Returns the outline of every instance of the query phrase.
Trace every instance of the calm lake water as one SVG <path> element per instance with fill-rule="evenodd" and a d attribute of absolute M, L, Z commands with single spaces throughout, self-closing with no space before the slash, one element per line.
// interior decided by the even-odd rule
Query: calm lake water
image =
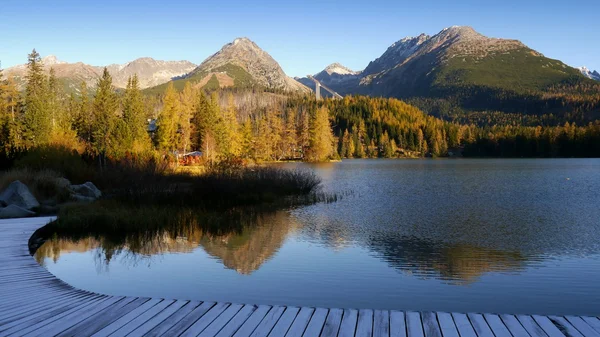
<path fill-rule="evenodd" d="M 325 190 L 336 192 L 354 191 L 337 203 L 316 205 L 260 215 L 250 225 L 234 231 L 212 234 L 199 228 L 181 236 L 163 235 L 141 243 L 131 239 L 125 246 L 115 247 L 101 238 L 90 238 L 76 242 L 59 238 L 49 241 L 37 251 L 36 258 L 55 275 L 76 287 L 107 294 L 189 299 L 261 304 L 277 304 L 324 307 L 480 312 L 600 315 L 600 159 L 509 160 L 465 160 L 353 160 L 319 165 L 297 164 L 285 166 L 310 167 L 323 177 Z"/>

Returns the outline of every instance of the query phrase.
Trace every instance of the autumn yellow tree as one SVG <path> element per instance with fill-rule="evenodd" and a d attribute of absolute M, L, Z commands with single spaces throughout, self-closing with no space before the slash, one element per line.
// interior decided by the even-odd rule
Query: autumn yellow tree
<path fill-rule="evenodd" d="M 192 86 L 190 82 L 187 82 L 180 96 L 180 103 L 181 101 L 178 118 L 180 134 L 179 139 L 179 147 L 185 155 L 190 149 L 191 139 L 193 129 L 192 120 L 194 113 L 196 110 L 197 100 L 198 96 L 195 89 Z"/>
<path fill-rule="evenodd" d="M 177 120 L 179 105 L 179 96 L 172 83 L 170 82 L 165 92 L 163 100 L 163 107 L 157 119 L 157 142 L 159 149 L 172 152 L 176 150 L 177 144 L 177 132 L 178 120 Z"/>
<path fill-rule="evenodd" d="M 334 138 L 329 119 L 329 110 L 324 106 L 317 109 L 314 115 L 311 119 L 310 128 L 310 148 L 308 154 L 308 160 L 316 162 L 325 161 L 331 158 L 333 154 L 333 146 Z"/>

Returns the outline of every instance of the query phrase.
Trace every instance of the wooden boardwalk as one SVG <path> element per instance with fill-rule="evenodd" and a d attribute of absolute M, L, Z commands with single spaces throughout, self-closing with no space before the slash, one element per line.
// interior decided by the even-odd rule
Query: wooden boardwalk
<path fill-rule="evenodd" d="M 379 310 L 329 309 L 319 308 L 220 303 L 133 297 L 109 296 L 76 289 L 53 276 L 30 256 L 27 243 L 33 232 L 47 223 L 52 218 L 32 218 L 12 220 L 0 220 L 0 322 L 0 336 L 228 336 L 245 337 L 274 336 L 405 337 L 600 337 L 600 320 L 596 317 L 519 315 L 470 314 L 435 312 L 410 312 Z"/>

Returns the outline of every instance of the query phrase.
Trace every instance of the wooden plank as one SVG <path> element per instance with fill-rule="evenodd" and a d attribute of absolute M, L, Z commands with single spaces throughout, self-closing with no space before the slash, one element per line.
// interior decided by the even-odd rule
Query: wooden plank
<path fill-rule="evenodd" d="M 390 320 L 389 311 L 385 310 L 375 310 L 374 313 L 373 336 L 374 337 L 390 337 Z"/>
<path fill-rule="evenodd" d="M 34 304 L 16 307 L 11 311 L 10 309 L 5 313 L 0 321 L 0 325 L 5 325 L 10 322 L 16 321 L 26 317 L 30 317 L 34 315 L 38 315 L 51 310 L 69 305 L 73 303 L 82 303 L 87 300 L 99 296 L 72 294 L 71 295 L 52 299 L 42 302 L 37 306 Z"/>
<path fill-rule="evenodd" d="M 505 315 L 500 315 L 500 317 L 504 323 L 505 325 L 514 337 L 530 337 L 526 330 L 525 330 L 521 324 L 516 318 L 516 317 L 512 315 L 508 315 L 504 314 Z"/>
<path fill-rule="evenodd" d="M 187 304 L 158 325 L 144 335 L 147 337 L 152 337 L 161 336 L 165 335 L 167 331 L 189 314 L 202 303 L 193 301 Z"/>
<path fill-rule="evenodd" d="M 253 305 L 245 305 L 221 330 L 216 336 L 219 337 L 230 337 L 234 335 L 240 328 L 252 315 L 258 308 L 257 306 Z"/>
<path fill-rule="evenodd" d="M 570 337 L 583 337 L 583 335 L 574 327 L 563 317 L 555 316 L 547 316 L 550 320 L 565 336 Z"/>
<path fill-rule="evenodd" d="M 317 308 L 311 318 L 306 329 L 306 330 L 302 336 L 309 337 L 319 337 L 324 326 L 329 310 L 322 308 Z"/>
<path fill-rule="evenodd" d="M 60 336 L 88 336 L 92 335 L 113 322 L 120 318 L 149 300 L 148 298 L 135 298 L 127 298 L 116 305 L 112 306 L 109 308 L 92 316 L 67 330 L 61 333 Z"/>
<path fill-rule="evenodd" d="M 189 301 L 181 300 L 176 301 L 164 310 L 157 315 L 153 317 L 127 335 L 129 337 L 142 336 L 160 324 L 176 312 L 189 303 Z"/>
<path fill-rule="evenodd" d="M 437 315 L 433 312 L 423 312 L 421 315 L 425 337 L 442 337 L 441 331 L 439 325 L 437 321 Z"/>
<path fill-rule="evenodd" d="M 495 337 L 484 317 L 480 314 L 469 313 L 468 316 L 474 329 L 476 333 L 479 337 Z"/>
<path fill-rule="evenodd" d="M 45 309 L 43 311 L 37 312 L 33 315 L 24 315 L 16 319 L 9 322 L 4 322 L 0 323 L 2 333 L 0 333 L 0 336 L 13 332 L 20 331 L 22 330 L 43 322 L 47 320 L 51 321 L 64 313 L 85 308 L 97 302 L 103 301 L 108 298 L 105 296 L 95 296 L 97 297 L 83 299 L 63 305 L 59 304 Z"/>
<path fill-rule="evenodd" d="M 230 321 L 234 317 L 235 317 L 244 306 L 239 304 L 232 304 L 211 323 L 205 328 L 199 336 L 206 337 L 213 337 L 221 331 Z"/>
<path fill-rule="evenodd" d="M 251 336 L 255 331 L 260 330 L 269 330 L 265 333 L 269 334 L 270 330 L 276 323 L 283 313 L 285 308 L 277 306 L 276 307 L 264 306 L 259 306 L 258 308 L 252 315 L 240 328 L 234 335 L 234 337 L 244 337 Z"/>
<path fill-rule="evenodd" d="M 537 315 L 532 315 L 533 318 L 549 337 L 565 337 L 565 336 L 553 322 L 551 322 L 549 318 L 545 316 Z"/>
<path fill-rule="evenodd" d="M 517 315 L 516 317 L 528 333 L 533 337 L 548 337 L 548 336 L 544 331 L 535 321 L 531 316 L 523 315 Z"/>
<path fill-rule="evenodd" d="M 162 301 L 124 325 L 113 334 L 125 336 L 128 335 L 134 330 L 149 320 L 157 315 L 175 302 L 174 300 L 162 300 Z"/>
<path fill-rule="evenodd" d="M 461 337 L 477 337 L 477 336 L 470 322 L 465 314 L 457 313 L 452 313 L 452 315 L 453 319 Z"/>
<path fill-rule="evenodd" d="M 406 316 L 407 334 L 408 337 L 424 337 L 424 333 L 421 318 L 420 313 L 416 312 L 406 312 Z"/>
<path fill-rule="evenodd" d="M 179 334 L 187 329 L 198 320 L 212 308 L 217 304 L 213 302 L 204 302 L 189 313 L 189 314 L 185 316 L 170 328 L 164 335 L 170 335 Z"/>
<path fill-rule="evenodd" d="M 513 337 L 508 329 L 504 324 L 498 315 L 492 314 L 484 314 L 484 316 L 488 324 L 496 337 Z"/>
<path fill-rule="evenodd" d="M 268 336 L 278 337 L 285 336 L 290 327 L 298 313 L 300 308 L 294 307 L 287 307 L 284 312 L 271 331 Z"/>
<path fill-rule="evenodd" d="M 104 301 L 99 302 L 87 307 L 86 310 L 74 310 L 67 314 L 58 317 L 50 322 L 45 322 L 44 326 L 39 326 L 34 330 L 30 330 L 32 331 L 26 335 L 33 336 L 54 336 L 86 319 L 87 318 L 124 299 L 123 297 L 110 297 Z"/>
<path fill-rule="evenodd" d="M 405 313 L 398 311 L 390 311 L 390 337 L 407 337 L 407 331 L 405 317 Z"/>
<path fill-rule="evenodd" d="M 564 317 L 582 334 L 587 337 L 600 337 L 600 333 L 599 333 L 583 320 L 579 317 L 569 315 Z"/>
<path fill-rule="evenodd" d="M 256 327 L 252 332 L 251 337 L 263 337 L 268 335 L 282 316 L 286 309 L 285 307 L 281 306 L 276 306 L 271 309 L 265 316 L 261 322 Z M 246 332 L 251 329 L 242 327 L 234 336 L 238 337 L 243 337 L 248 336 Z"/>
<path fill-rule="evenodd" d="M 56 296 L 49 296 L 43 297 L 38 301 L 33 301 L 29 299 L 22 299 L 10 302 L 0 310 L 0 322 L 7 318 L 9 318 L 24 312 L 34 312 L 43 310 L 48 307 L 56 304 L 62 301 L 67 301 L 70 299 L 79 298 L 91 295 L 77 293 L 76 291 L 71 293 L 60 294 Z"/>
<path fill-rule="evenodd" d="M 457 329 L 451 314 L 443 312 L 439 312 L 438 311 L 437 316 L 441 331 L 443 337 L 460 337 Z"/>
<path fill-rule="evenodd" d="M 112 334 L 126 324 L 145 312 L 161 302 L 161 299 L 149 299 L 140 305 L 134 308 L 124 315 L 97 331 L 92 335 L 98 337 L 111 335 Z"/>
<path fill-rule="evenodd" d="M 344 310 L 342 321 L 339 332 L 339 337 L 351 337 L 355 336 L 356 329 L 358 320 L 358 310 L 349 309 Z"/>
<path fill-rule="evenodd" d="M 361 309 L 358 313 L 358 319 L 355 336 L 358 337 L 368 337 L 372 336 L 373 328 L 373 310 L 365 309 Z"/>
<path fill-rule="evenodd" d="M 303 307 L 298 314 L 287 334 L 286 337 L 301 337 L 306 329 L 311 318 L 314 312 L 314 308 Z"/>
<path fill-rule="evenodd" d="M 183 337 L 187 337 L 196 336 L 199 334 L 230 306 L 230 303 L 221 303 L 217 302 L 215 306 L 213 307 L 187 329 L 184 333 L 179 336 Z"/>
<path fill-rule="evenodd" d="M 336 337 L 340 328 L 343 315 L 344 311 L 341 309 L 334 308 L 336 309 L 330 309 L 321 334 L 321 337 Z"/>
<path fill-rule="evenodd" d="M 581 316 L 582 319 L 598 332 L 600 333 L 600 319 L 596 318 L 598 317 L 593 317 Z"/>

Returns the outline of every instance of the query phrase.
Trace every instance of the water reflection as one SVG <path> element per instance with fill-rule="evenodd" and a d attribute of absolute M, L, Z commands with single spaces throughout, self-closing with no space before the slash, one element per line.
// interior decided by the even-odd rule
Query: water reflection
<path fill-rule="evenodd" d="M 353 308 L 487 312 L 598 315 L 600 288 L 596 281 L 600 276 L 600 160 L 526 160 L 504 161 L 463 160 L 457 161 L 350 161 L 314 167 L 324 179 L 327 191 L 354 191 L 352 196 L 332 204 L 319 204 L 278 212 L 260 210 L 234 213 L 224 219 L 181 224 L 163 232 L 113 237 L 92 234 L 75 237 L 59 235 L 46 242 L 36 253 L 36 259 L 57 276 L 78 287 L 108 294 L 248 303 Z"/>
<path fill-rule="evenodd" d="M 436 278 L 455 284 L 468 284 L 474 282 L 485 273 L 492 272 L 508 272 L 515 273 L 523 269 L 527 263 L 527 259 L 518 252 L 508 252 L 484 248 L 466 244 L 457 244 L 451 245 L 414 238 L 400 238 L 396 240 L 380 237 L 369 241 L 370 248 L 394 268 L 420 276 Z"/>
<path fill-rule="evenodd" d="M 170 226 L 170 229 L 152 233 L 145 232 L 126 236 L 123 240 L 115 240 L 95 234 L 85 238 L 74 238 L 54 236 L 37 250 L 34 258 L 43 266 L 50 260 L 57 264 L 62 254 L 92 252 L 98 272 L 108 271 L 108 267 L 114 258 L 118 257 L 118 263 L 133 267 L 142 264 L 150 266 L 156 256 L 174 253 L 189 253 L 201 247 L 206 253 L 220 261 L 227 268 L 232 269 L 241 274 L 249 274 L 258 269 L 278 251 L 288 235 L 299 228 L 300 224 L 290 217 L 287 211 L 257 213 L 253 212 L 243 212 L 236 215 L 236 219 L 242 215 L 247 219 L 241 225 L 231 226 L 231 218 L 227 219 L 215 234 L 214 224 L 207 226 L 197 223 L 192 224 L 186 223 L 179 226 Z"/>
<path fill-rule="evenodd" d="M 124 240 L 119 242 L 98 235 L 78 239 L 55 236 L 39 248 L 35 255 L 36 261 L 45 266 L 50 261 L 57 263 L 63 255 L 88 252 L 92 254 L 98 273 L 107 272 L 112 261 L 116 258 L 120 264 L 130 267 L 151 267 L 152 263 L 161 263 L 160 256 L 165 254 L 184 253 L 191 253 L 200 248 L 227 268 L 244 275 L 249 275 L 260 269 L 265 262 L 274 257 L 289 236 L 302 235 L 307 236 L 307 232 L 302 233 L 302 224 L 287 211 L 252 214 L 252 220 L 237 228 L 221 229 L 217 235 L 198 223 L 192 226 L 187 224 L 159 232 L 127 236 Z M 522 269 L 527 260 L 521 253 L 496 250 L 465 244 L 448 244 L 414 237 L 392 236 L 364 237 L 362 242 L 355 242 L 351 237 L 351 233 L 342 231 L 340 225 L 323 228 L 311 228 L 310 236 L 319 235 L 321 244 L 334 251 L 341 251 L 353 244 L 365 245 L 376 256 L 394 268 L 402 272 L 424 278 L 433 278 L 457 284 L 469 284 L 487 272 L 517 272 Z"/>

